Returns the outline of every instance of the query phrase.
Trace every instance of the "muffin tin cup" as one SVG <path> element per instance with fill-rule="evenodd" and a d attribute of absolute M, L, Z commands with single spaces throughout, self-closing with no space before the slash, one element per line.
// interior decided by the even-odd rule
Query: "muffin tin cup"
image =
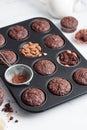
<path fill-rule="evenodd" d="M 46 49 L 49 48 L 47 49 L 55 51 L 63 48 L 64 48 L 66 42 L 65 41 L 63 38 L 64 37 L 62 37 L 57 33 L 58 34 L 52 33 L 48 33 L 50 34 L 45 35 L 42 40 L 43 44 L 46 48 Z M 58 35 L 63 39 L 64 43 L 61 47 L 55 48 L 48 47 L 44 42 L 45 38 L 46 38 L 51 35 Z"/>
<path fill-rule="evenodd" d="M 23 55 L 21 51 L 23 46 L 31 42 L 33 44 L 37 43 L 38 42 L 31 41 L 25 41 L 27 42 L 23 42 L 19 47 L 19 50 L 20 54 L 26 58 L 32 58 L 30 59 L 35 58 L 33 59 L 37 58 L 36 59 L 41 57 L 45 55 L 44 54 L 42 47 L 43 48 L 41 44 L 40 46 L 39 42 L 38 44 L 41 48 L 41 54 L 43 55 L 39 56 L 33 56 L 35 57 L 25 56 L 24 53 Z"/>
<path fill-rule="evenodd" d="M 27 29 L 28 33 L 28 36 L 22 39 L 18 40 L 14 39 L 9 35 L 9 31 L 15 27 L 17 25 L 12 25 L 9 29 L 8 27 L 7 34 L 9 38 L 18 42 L 27 40 L 30 36 L 30 33 Z M 27 28 L 25 27 L 27 26 L 23 26 L 26 30 Z M 21 26 L 23 25 L 19 25 Z"/>
<path fill-rule="evenodd" d="M 67 49 L 65 50 L 63 50 L 59 52 L 56 56 L 57 62 L 58 63 L 63 66 L 66 67 L 74 67 L 79 65 L 81 61 L 79 56 L 77 52 L 73 51 L 77 56 L 78 58 L 78 63 L 74 65 L 69 66 L 71 65 L 65 65 L 61 63 L 59 59 L 59 55 L 64 52 L 68 50 Z M 69 50 L 70 52 L 71 50 L 72 49 Z"/>
<path fill-rule="evenodd" d="M 16 53 L 18 57 L 17 64 L 24 64 L 30 66 L 33 71 L 33 77 L 29 85 L 14 85 L 10 84 L 5 80 L 4 75 L 5 72 L 7 68 L 5 65 L 0 65 L 0 69 L 1 71 L 0 75 L 5 83 L 7 87 L 13 96 L 20 107 L 27 111 L 32 112 L 41 112 L 51 108 L 58 105 L 75 98 L 79 96 L 87 93 L 87 86 L 81 85 L 80 85 L 74 81 L 73 76 L 73 74 L 77 69 L 82 68 L 86 68 L 87 66 L 87 62 L 83 56 L 80 53 L 71 43 L 62 33 L 51 21 L 45 18 L 37 17 L 38 18 L 34 18 L 9 26 L 5 27 L 0 29 L 1 32 L 4 36 L 6 40 L 6 45 L 1 49 L 7 49 L 12 50 Z M 44 92 L 46 96 L 46 100 L 45 101 L 42 105 L 33 107 L 28 105 L 24 104 L 21 98 L 22 93 L 27 89 L 31 87 L 35 87 L 40 89 Z M 65 79 L 70 82 L 72 89 L 68 94 L 63 96 L 59 96 L 55 95 L 48 90 L 47 86 L 49 81 L 56 77 L 60 77 Z M 20 48 L 23 43 L 31 42 L 29 41 L 39 43 L 42 48 L 43 52 L 48 54 L 40 57 L 30 58 L 23 56 L 20 52 Z M 57 62 L 57 57 L 59 53 L 65 50 L 69 50 L 73 51 L 77 53 L 80 60 L 78 64 L 72 67 L 67 67 Z M 38 60 L 42 60 L 40 59 L 48 59 L 52 61 L 56 66 L 56 70 L 53 74 L 44 76 L 38 73 L 34 70 L 34 65 Z M 8 30 L 15 25 L 17 25 L 24 26 L 29 32 L 29 37 L 26 38 L 28 39 L 24 39 L 20 41 L 17 41 L 13 39 L 8 36 Z M 56 49 L 52 49 L 45 46 L 43 41 L 46 36 L 52 34 L 58 34 L 65 42 L 63 47 Z M 31 26 L 33 22 L 34 21 L 38 19 L 44 19 L 50 22 L 51 27 L 49 31 L 45 33 L 39 33 L 34 31 Z"/>
<path fill-rule="evenodd" d="M 15 53 L 17 52 L 13 50 L 15 49 L 10 49 L 8 48 L 7 50 L 7 47 L 3 49 L 2 47 L 0 51 L 2 52 L 3 51 L 12 51 L 16 56 L 16 61 L 13 63 L 12 64 L 8 62 L 10 64 L 8 66 L 15 64 L 17 64 L 19 60 L 19 57 L 17 53 Z M 6 64 L 2 63 L 2 65 L 7 66 Z"/>
<path fill-rule="evenodd" d="M 39 19 L 37 18 L 33 19 L 32 19 L 29 26 L 31 27 L 33 31 L 41 35 L 41 34 L 44 35 L 48 33 L 52 30 L 52 23 L 51 25 L 50 21 L 49 21 L 48 20 L 43 18 L 38 18 L 40 19 L 47 20 L 49 23 L 50 25 L 50 29 L 44 32 L 38 32 L 33 29 L 32 26 L 33 23 Z"/>

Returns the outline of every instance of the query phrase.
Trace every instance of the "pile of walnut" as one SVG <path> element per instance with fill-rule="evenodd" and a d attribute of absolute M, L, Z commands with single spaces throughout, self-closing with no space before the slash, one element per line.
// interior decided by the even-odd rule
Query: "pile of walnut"
<path fill-rule="evenodd" d="M 34 43 L 30 42 L 22 46 L 21 51 L 22 54 L 27 57 L 37 57 L 42 56 L 42 51 L 41 47 L 38 43 Z"/>

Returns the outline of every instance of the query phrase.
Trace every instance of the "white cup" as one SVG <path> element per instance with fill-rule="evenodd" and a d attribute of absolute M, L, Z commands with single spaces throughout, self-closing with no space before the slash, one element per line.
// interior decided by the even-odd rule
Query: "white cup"
<path fill-rule="evenodd" d="M 63 18 L 61 17 L 72 15 L 74 11 L 78 11 L 78 7 L 80 2 L 80 0 L 40 0 L 42 4 L 43 3 L 46 7 L 47 5 L 47 9 L 50 15 L 56 18 Z"/>

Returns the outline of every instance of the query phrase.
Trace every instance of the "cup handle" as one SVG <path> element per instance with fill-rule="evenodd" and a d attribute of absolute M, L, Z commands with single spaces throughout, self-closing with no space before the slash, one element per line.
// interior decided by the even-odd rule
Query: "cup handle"
<path fill-rule="evenodd" d="M 41 3 L 45 5 L 46 5 L 47 1 L 48 0 L 40 0 Z"/>

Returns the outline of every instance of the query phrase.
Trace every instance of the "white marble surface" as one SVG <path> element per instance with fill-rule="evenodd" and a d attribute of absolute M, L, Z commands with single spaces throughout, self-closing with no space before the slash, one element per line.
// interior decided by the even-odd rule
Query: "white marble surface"
<path fill-rule="evenodd" d="M 54 129 L 55 130 L 59 129 L 64 130 L 75 130 L 77 129 L 82 130 L 87 130 L 87 95 L 85 95 L 76 99 L 59 106 L 42 113 L 38 114 L 35 114 L 29 113 L 23 110 L 17 105 L 7 89 L 5 88 L 7 87 L 3 86 L 5 91 L 5 100 L 3 104 L 0 108 L 0 110 L 1 110 L 4 104 L 9 100 L 13 101 L 14 103 L 11 104 L 15 111 L 16 111 L 17 109 L 18 113 L 13 113 L 14 120 L 10 122 L 8 124 L 8 119 L 6 114 L 0 111 L 0 118 L 3 118 L 5 121 L 7 125 L 6 130 L 25 130 L 23 129 L 30 130 L 48 130 L 46 129 L 52 130 Z M 31 18 L 40 16 L 49 18 L 51 20 L 60 28 L 59 25 L 59 20 L 51 18 L 47 12 L 45 7 L 41 4 L 40 5 L 39 0 L 15 0 L 0 0 L 0 27 L 3 27 L 17 22 Z M 86 12 L 81 11 L 73 15 L 79 20 L 79 24 L 78 29 L 77 31 L 82 28 L 87 28 L 87 12 L 86 8 L 82 3 L 82 7 L 85 11 Z M 74 37 L 75 33 L 70 34 L 66 34 L 64 33 L 66 36 L 72 43 L 82 54 L 87 60 L 87 45 L 79 45 L 74 41 Z M 15 118 L 16 119 L 20 120 L 19 121 L 16 125 L 14 122 Z M 86 4 L 87 4 L 86 0 L 83 2 Z"/>

